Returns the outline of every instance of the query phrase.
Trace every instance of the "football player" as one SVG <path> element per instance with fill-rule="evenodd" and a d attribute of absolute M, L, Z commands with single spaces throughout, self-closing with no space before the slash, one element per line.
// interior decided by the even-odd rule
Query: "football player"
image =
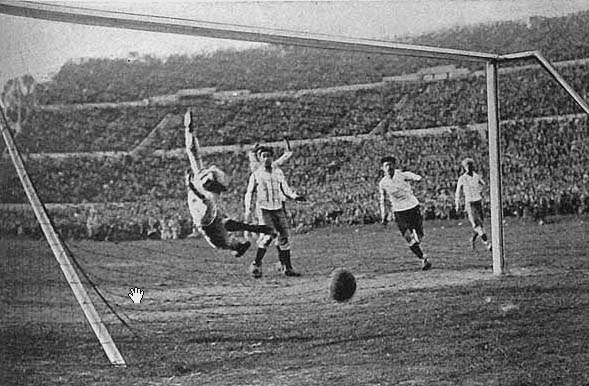
<path fill-rule="evenodd" d="M 190 168 L 187 172 L 185 178 L 188 194 L 188 205 L 195 227 L 205 238 L 211 246 L 218 249 L 231 250 L 235 257 L 241 257 L 251 245 L 250 241 L 240 240 L 229 233 L 247 231 L 264 234 L 270 239 L 275 237 L 275 231 L 270 226 L 249 224 L 231 219 L 220 210 L 218 203 L 221 192 L 226 191 L 228 182 L 225 173 L 215 165 L 205 168 L 202 163 L 199 144 L 191 110 L 189 109 L 184 116 L 185 140 L 186 151 L 190 162 Z"/>
<path fill-rule="evenodd" d="M 474 159 L 467 158 L 462 161 L 462 165 L 464 172 L 459 178 L 457 184 L 455 194 L 455 208 L 458 213 L 461 207 L 461 189 L 464 194 L 464 207 L 473 230 L 472 235 L 470 239 L 471 243 L 471 248 L 474 250 L 476 246 L 475 243 L 478 236 L 480 236 L 482 241 L 489 252 L 492 248 L 491 242 L 488 239 L 483 226 L 483 220 L 484 218 L 482 204 L 482 190 L 485 184 L 480 175 L 475 172 Z"/>
<path fill-rule="evenodd" d="M 250 218 L 252 198 L 255 192 L 256 198 L 256 211 L 259 223 L 272 227 L 278 234 L 277 245 L 281 270 L 286 276 L 300 276 L 299 272 L 295 271 L 292 267 L 288 223 L 284 206 L 285 199 L 291 199 L 299 201 L 305 201 L 304 196 L 295 193 L 289 186 L 282 171 L 274 162 L 272 149 L 268 147 L 261 147 L 257 152 L 262 164 L 251 174 L 245 196 L 245 219 Z M 250 267 L 250 271 L 255 278 L 262 277 L 262 260 L 272 240 L 268 235 L 261 235 L 258 239 L 258 247 L 255 260 Z"/>
<path fill-rule="evenodd" d="M 421 269 L 426 270 L 431 269 L 432 265 L 420 247 L 421 241 L 424 235 L 423 228 L 423 219 L 418 199 L 416 198 L 408 181 L 420 181 L 422 177 L 412 172 L 396 169 L 397 163 L 395 157 L 387 156 L 381 159 L 381 169 L 384 175 L 379 183 L 379 200 L 381 215 L 381 220 L 384 226 L 388 223 L 387 208 L 387 199 L 390 203 L 393 215 L 397 223 L 400 232 L 407 242 L 410 250 L 422 261 Z"/>

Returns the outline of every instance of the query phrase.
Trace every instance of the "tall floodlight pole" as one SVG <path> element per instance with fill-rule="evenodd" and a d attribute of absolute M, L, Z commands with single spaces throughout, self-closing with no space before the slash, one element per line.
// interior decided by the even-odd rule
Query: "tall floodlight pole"
<path fill-rule="evenodd" d="M 503 222 L 502 203 L 501 166 L 499 109 L 498 86 L 498 65 L 496 61 L 487 61 L 486 66 L 487 95 L 488 135 L 489 156 L 490 186 L 491 217 L 492 239 L 493 271 L 494 275 L 501 275 L 505 273 L 504 246 L 502 222 Z"/>

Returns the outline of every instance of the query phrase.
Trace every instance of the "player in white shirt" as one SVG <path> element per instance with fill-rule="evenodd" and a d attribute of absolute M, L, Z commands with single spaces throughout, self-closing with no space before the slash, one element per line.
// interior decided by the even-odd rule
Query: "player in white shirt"
<path fill-rule="evenodd" d="M 379 183 L 379 201 L 381 213 L 381 220 L 384 225 L 388 223 L 387 210 L 387 201 L 390 203 L 392 212 L 402 235 L 408 243 L 409 248 L 418 258 L 422 260 L 422 270 L 428 270 L 432 266 L 427 257 L 420 248 L 421 240 L 424 236 L 423 227 L 423 219 L 418 199 L 416 198 L 408 181 L 420 181 L 422 177 L 414 173 L 395 169 L 396 163 L 396 159 L 391 156 L 381 158 L 381 169 L 385 173 Z"/>
<path fill-rule="evenodd" d="M 230 219 L 219 208 L 220 193 L 227 190 L 227 178 L 224 172 L 214 165 L 207 168 L 203 167 L 199 151 L 199 144 L 191 111 L 187 110 L 184 118 L 186 151 L 189 159 L 191 168 L 186 174 L 185 178 L 188 194 L 188 204 L 194 225 L 197 229 L 214 248 L 231 250 L 236 257 L 242 256 L 252 244 L 248 241 L 239 240 L 228 232 L 248 231 L 265 234 L 272 238 L 275 234 L 274 230 L 268 226 L 248 224 Z"/>
<path fill-rule="evenodd" d="M 304 197 L 293 191 L 289 186 L 282 171 L 273 161 L 273 149 L 266 147 L 261 147 L 258 151 L 258 155 L 262 163 L 250 176 L 245 196 L 245 218 L 248 219 L 251 213 L 251 205 L 254 194 L 256 195 L 256 210 L 259 224 L 270 226 L 278 233 L 277 245 L 282 271 L 286 276 L 301 276 L 292 268 L 289 238 L 289 229 L 284 208 L 284 202 L 288 199 L 300 201 L 305 201 Z M 258 239 L 258 247 L 255 260 L 250 267 L 250 271 L 255 278 L 262 277 L 262 260 L 272 240 L 268 235 L 261 235 Z"/>
<path fill-rule="evenodd" d="M 461 189 L 464 194 L 464 203 L 466 212 L 473 229 L 473 233 L 471 239 L 471 246 L 474 251 L 475 243 L 478 236 L 480 236 L 482 241 L 487 249 L 491 251 L 491 244 L 484 230 L 483 221 L 484 218 L 482 204 L 482 189 L 485 184 L 480 175 L 475 172 L 474 159 L 467 158 L 462 161 L 462 165 L 464 172 L 459 178 L 457 184 L 455 194 L 455 208 L 458 213 L 461 206 Z"/>

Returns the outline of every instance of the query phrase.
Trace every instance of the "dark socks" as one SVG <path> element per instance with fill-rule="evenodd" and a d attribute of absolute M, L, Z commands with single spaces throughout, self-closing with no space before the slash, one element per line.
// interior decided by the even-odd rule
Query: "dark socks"
<path fill-rule="evenodd" d="M 419 243 L 416 243 L 410 246 L 409 245 L 410 250 L 420 259 L 423 259 L 423 253 L 420 247 Z"/>
<path fill-rule="evenodd" d="M 292 270 L 291 258 L 290 254 L 290 250 L 280 250 L 278 247 L 279 259 L 280 263 L 287 269 Z"/>
<path fill-rule="evenodd" d="M 256 264 L 254 265 L 260 266 L 262 262 L 262 260 L 266 252 L 266 249 L 264 248 L 258 248 L 257 251 L 254 263 Z"/>

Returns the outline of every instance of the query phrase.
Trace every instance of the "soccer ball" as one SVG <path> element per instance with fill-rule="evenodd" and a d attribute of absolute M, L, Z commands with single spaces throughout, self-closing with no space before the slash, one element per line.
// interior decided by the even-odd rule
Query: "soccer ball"
<path fill-rule="evenodd" d="M 333 271 L 331 276 L 330 289 L 330 295 L 332 299 L 338 302 L 343 302 L 349 300 L 354 295 L 356 288 L 356 281 L 354 275 L 350 272 L 345 269 L 340 268 Z"/>

